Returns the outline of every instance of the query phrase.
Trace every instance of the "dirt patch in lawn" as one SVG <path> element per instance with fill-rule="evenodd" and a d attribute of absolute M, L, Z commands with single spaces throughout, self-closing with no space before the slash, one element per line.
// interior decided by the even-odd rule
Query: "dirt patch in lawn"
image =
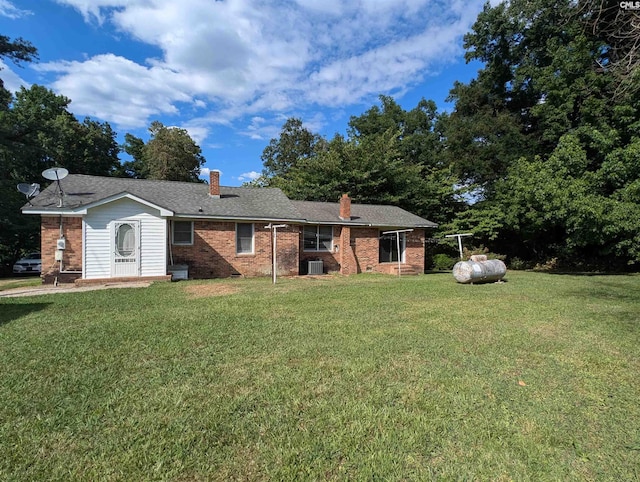
<path fill-rule="evenodd" d="M 184 288 L 185 292 L 191 298 L 200 298 L 231 295 L 239 292 L 239 287 L 229 284 L 222 284 L 217 283 L 213 284 L 207 284 L 189 285 Z"/>

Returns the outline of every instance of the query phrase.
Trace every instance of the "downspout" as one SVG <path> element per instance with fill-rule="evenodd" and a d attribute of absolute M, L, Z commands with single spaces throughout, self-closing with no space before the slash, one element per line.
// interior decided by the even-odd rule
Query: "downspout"
<path fill-rule="evenodd" d="M 172 221 L 168 219 L 168 227 L 169 227 L 167 235 L 168 248 L 169 254 L 170 266 L 174 265 L 173 259 L 172 248 L 172 241 L 171 237 L 172 233 Z"/>

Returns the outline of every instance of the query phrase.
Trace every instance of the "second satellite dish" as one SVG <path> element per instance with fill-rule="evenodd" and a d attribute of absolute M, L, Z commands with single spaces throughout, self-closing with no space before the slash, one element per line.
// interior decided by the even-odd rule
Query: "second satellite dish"
<path fill-rule="evenodd" d="M 58 181 L 65 178 L 69 173 L 67 169 L 60 167 L 55 167 L 44 170 L 41 175 L 46 179 L 53 181 Z"/>
<path fill-rule="evenodd" d="M 37 196 L 40 192 L 40 185 L 36 183 L 28 184 L 30 183 L 19 183 L 17 186 L 18 191 L 25 195 L 27 199 L 27 201 L 31 206 L 30 198 Z"/>
<path fill-rule="evenodd" d="M 40 185 L 36 183 L 29 184 L 27 183 L 21 183 L 17 185 L 18 191 L 24 194 L 28 198 L 34 197 L 39 193 Z"/>

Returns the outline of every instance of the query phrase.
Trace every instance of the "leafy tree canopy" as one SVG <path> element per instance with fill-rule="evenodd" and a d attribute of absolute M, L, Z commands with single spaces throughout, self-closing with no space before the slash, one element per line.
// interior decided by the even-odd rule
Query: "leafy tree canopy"
<path fill-rule="evenodd" d="M 468 183 L 482 186 L 484 200 L 456 218 L 449 228 L 477 230 L 483 241 L 491 241 L 499 251 L 543 259 L 552 255 L 565 259 L 600 256 L 638 262 L 638 221 L 631 213 L 640 211 L 638 156 L 638 135 L 640 124 L 640 90 L 623 84 L 638 73 L 624 68 L 637 62 L 638 29 L 626 31 L 638 19 L 635 12 L 626 12 L 623 22 L 618 4 L 613 10 L 600 2 L 583 2 L 540 0 L 532 1 L 514 0 L 491 7 L 488 3 L 465 39 L 468 60 L 481 60 L 486 65 L 469 84 L 457 83 L 450 94 L 456 108 L 442 120 L 446 156 L 457 173 Z"/>
<path fill-rule="evenodd" d="M 124 151 L 131 156 L 131 160 L 124 162 L 118 170 L 118 174 L 126 177 L 193 182 L 201 182 L 199 178 L 200 170 L 205 162 L 201 149 L 190 136 L 186 130 L 175 127 L 167 127 L 158 121 L 153 121 L 149 129 L 151 136 L 146 145 L 142 139 L 128 133 L 125 136 Z"/>
<path fill-rule="evenodd" d="M 406 112 L 391 97 L 381 96 L 381 107 L 375 106 L 359 117 L 352 117 L 349 123 L 347 137 L 337 134 L 330 140 L 308 131 L 299 119 L 289 119 L 284 125 L 279 137 L 270 141 L 262 156 L 265 168 L 262 177 L 250 184 L 280 187 L 290 198 L 336 202 L 342 193 L 348 193 L 355 202 L 395 204 L 437 221 L 443 220 L 457 209 L 460 203 L 455 194 L 454 187 L 456 180 L 448 166 L 441 161 L 436 107 L 432 101 L 421 100 L 416 108 Z"/>

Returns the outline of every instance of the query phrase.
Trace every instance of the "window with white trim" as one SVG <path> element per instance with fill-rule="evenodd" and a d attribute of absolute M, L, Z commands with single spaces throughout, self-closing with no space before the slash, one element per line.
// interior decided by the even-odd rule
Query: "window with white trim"
<path fill-rule="evenodd" d="M 396 236 L 400 235 L 400 261 L 404 263 L 404 255 L 406 243 L 406 233 L 395 233 L 391 234 L 381 234 L 379 241 L 379 263 L 392 262 L 398 262 L 398 241 Z"/>
<path fill-rule="evenodd" d="M 172 243 L 175 245 L 193 245 L 193 221 L 172 221 Z"/>
<path fill-rule="evenodd" d="M 236 223 L 236 254 L 254 254 L 254 223 Z"/>
<path fill-rule="evenodd" d="M 331 252 L 333 245 L 333 226 L 317 225 L 305 225 L 303 229 L 303 251 L 320 251 Z"/>

